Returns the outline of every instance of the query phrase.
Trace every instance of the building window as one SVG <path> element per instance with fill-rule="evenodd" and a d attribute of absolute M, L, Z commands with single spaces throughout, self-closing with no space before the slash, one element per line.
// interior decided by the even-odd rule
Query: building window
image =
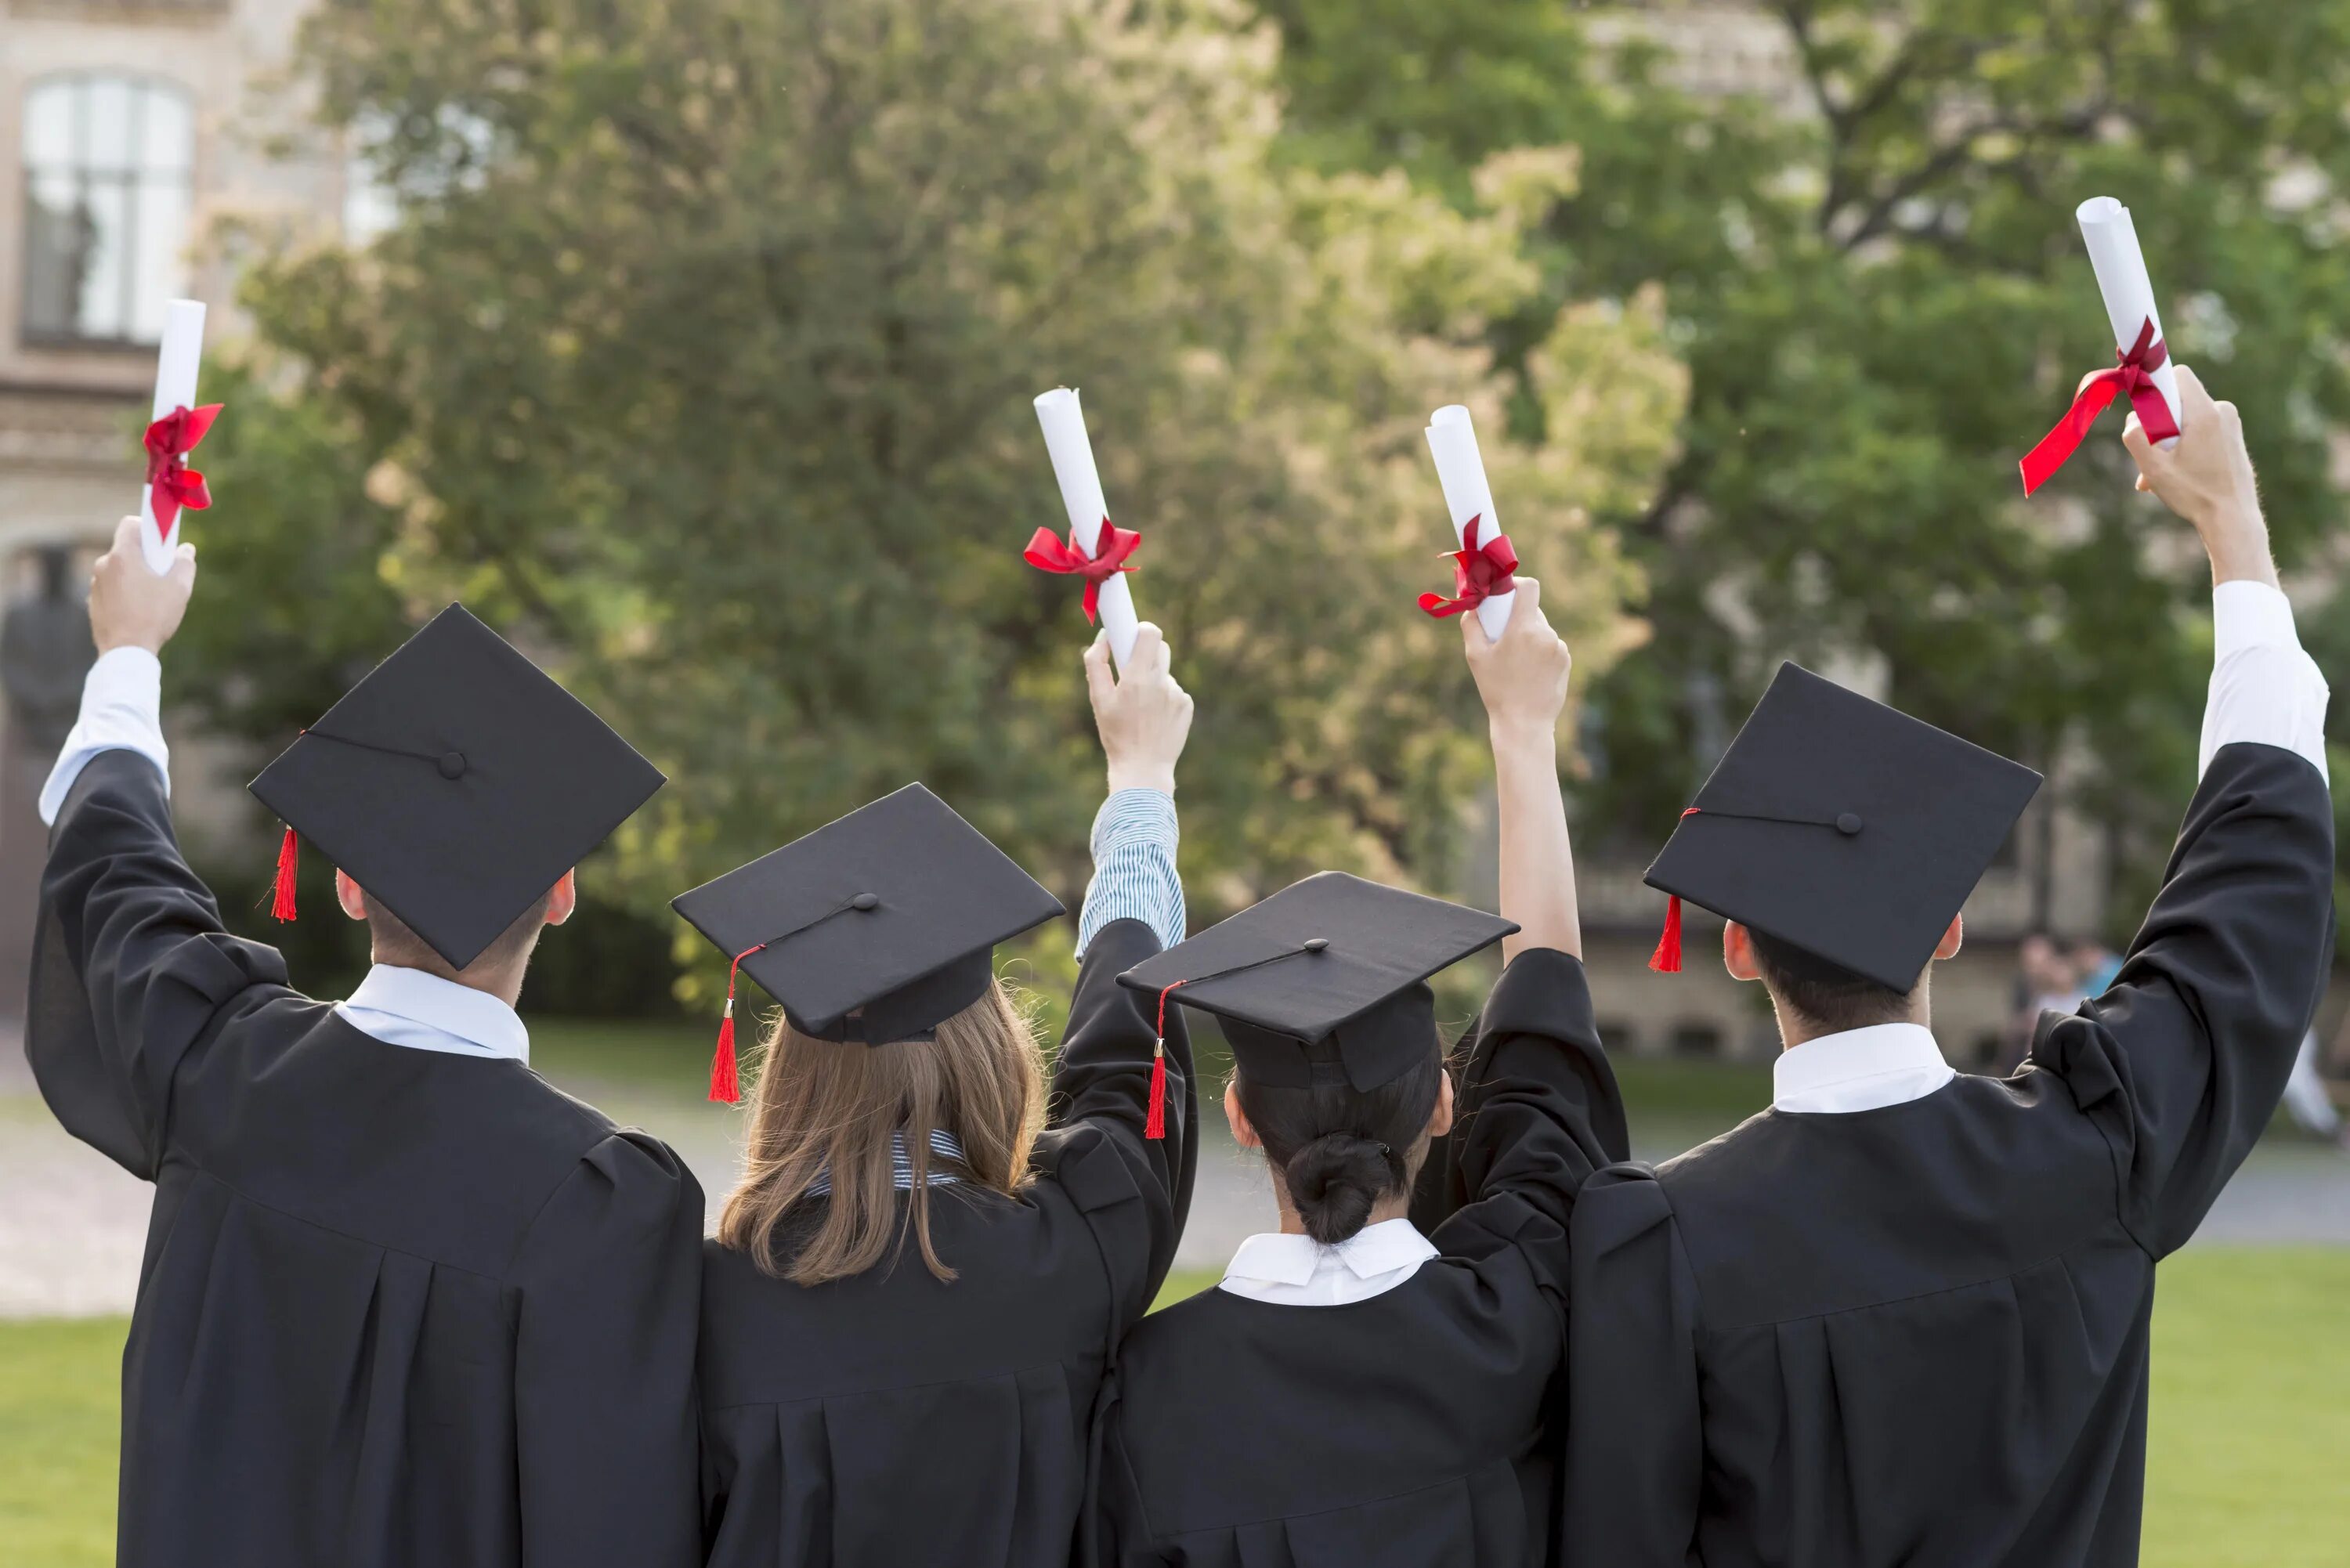
<path fill-rule="evenodd" d="M 192 200 L 192 116 L 187 94 L 170 85 L 131 77 L 93 74 L 46 78 L 31 87 L 25 102 L 26 183 L 24 337 L 33 343 L 153 344 L 160 337 L 167 302 L 186 293 L 185 250 Z"/>

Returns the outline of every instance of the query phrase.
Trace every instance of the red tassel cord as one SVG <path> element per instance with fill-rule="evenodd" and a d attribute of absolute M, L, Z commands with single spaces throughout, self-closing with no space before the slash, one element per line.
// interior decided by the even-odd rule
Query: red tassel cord
<path fill-rule="evenodd" d="M 1659 940 L 1648 961 L 1648 968 L 1655 972 L 1678 973 L 1682 970 L 1682 933 L 1683 920 L 1682 901 L 1679 895 L 1670 895 L 1669 898 L 1667 912 Z M 1700 808 L 1692 805 L 1683 811 L 1682 818 L 1698 814 Z"/>
<path fill-rule="evenodd" d="M 733 1014 L 738 971 L 743 961 L 768 944 L 761 943 L 735 955 L 730 966 L 729 982 L 706 1097 L 712 1103 L 736 1104 L 741 1099 Z"/>
<path fill-rule="evenodd" d="M 298 838 L 290 824 L 285 829 L 280 844 L 276 869 L 271 913 L 274 919 L 283 923 L 296 920 L 296 877 L 298 867 Z"/>
<path fill-rule="evenodd" d="M 1154 1049 L 1145 1133 L 1147 1140 L 1163 1140 L 1166 1136 L 1165 1111 L 1167 1086 L 1164 1038 L 1167 1003 L 1170 993 L 1185 982 L 1180 981 L 1162 989 L 1158 999 L 1157 1038 Z"/>
<path fill-rule="evenodd" d="M 1682 901 L 1677 894 L 1669 898 L 1665 920 L 1659 942 L 1648 961 L 1648 968 L 1656 972 L 1677 973 L 1682 970 Z"/>

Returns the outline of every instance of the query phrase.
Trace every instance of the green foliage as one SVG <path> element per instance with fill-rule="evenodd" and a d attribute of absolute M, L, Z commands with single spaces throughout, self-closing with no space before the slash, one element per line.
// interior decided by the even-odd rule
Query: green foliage
<path fill-rule="evenodd" d="M 1586 724 L 1602 771 L 1584 797 L 1589 821 L 1649 845 L 1661 836 L 1732 720 L 1782 658 L 1883 659 L 1891 701 L 2043 765 L 2063 753 L 2084 761 L 2063 783 L 2141 865 L 2166 846 L 2189 784 L 2206 655 L 2199 628 L 2206 570 L 2187 530 L 2131 488 L 2116 415 L 2048 493 L 2023 504 L 2013 463 L 2064 408 L 2075 379 L 2113 356 L 2071 209 L 2089 194 L 2115 193 L 2131 205 L 2177 353 L 2244 408 L 2281 558 L 2305 562 L 2333 512 L 2328 458 L 2350 407 L 2336 325 L 2350 310 L 2350 275 L 2338 244 L 2339 202 L 2350 163 L 2350 4 L 2222 0 L 1777 0 L 1750 16 L 1783 63 L 1745 96 L 1700 100 L 1674 88 L 1664 53 L 1624 41 L 1697 20 L 1659 6 L 1581 28 L 1549 0 L 1488 0 L 1421 9 L 1261 0 L 1290 46 L 1282 64 L 1302 153 L 1359 167 L 1400 162 L 1452 192 L 1469 167 L 1517 141 L 1578 148 L 1584 176 L 1540 229 L 1546 302 L 1626 296 L 1658 285 L 1692 380 L 1678 462 L 1651 500 L 1605 514 L 1648 575 L 1653 642 L 1603 682 Z M 1530 66 L 1550 72 L 1551 92 L 1503 90 L 1488 116 L 1381 88 L 1414 55 L 1453 82 L 1512 82 Z M 1500 321 L 1492 342 L 1508 366 L 1552 319 L 1541 307 Z M 1529 416 L 1519 433 L 1537 441 L 1556 429 Z"/>
<path fill-rule="evenodd" d="M 337 0 L 316 15 L 306 47 L 329 123 L 356 136 L 404 201 L 402 223 L 365 250 L 283 250 L 247 279 L 274 401 L 239 407 L 244 438 L 307 472 L 238 467 L 234 507 L 254 549 L 206 564 L 207 586 L 240 619 L 213 631 L 198 685 L 237 672 L 257 689 L 223 711 L 264 732 L 337 680 L 253 662 L 266 628 L 335 612 L 279 602 L 289 563 L 361 607 L 326 630 L 380 653 L 389 606 L 411 620 L 456 595 L 521 639 L 662 765 L 672 783 L 618 838 L 619 876 L 639 908 L 920 776 L 1075 900 L 1100 776 L 1077 658 L 1087 636 L 1071 585 L 1020 563 L 1029 530 L 1063 522 L 1028 398 L 1056 382 L 1082 386 L 1112 505 L 1144 534 L 1137 600 L 1170 634 L 1201 715 L 1184 776 L 1187 862 L 1201 920 L 1312 868 L 1342 865 L 1443 886 L 1484 764 L 1455 628 L 1417 616 L 1413 593 L 1446 582 L 1444 514 L 1419 431 L 1435 402 L 1465 400 L 1498 421 L 1505 393 L 1578 438 L 1494 458 L 1513 535 L 1589 670 L 1632 635 L 1618 608 L 1632 577 L 1589 512 L 1639 504 L 1669 460 L 1682 383 L 1655 298 L 1549 313 L 1504 384 L 1491 373 L 1492 323 L 1526 311 L 1544 281 L 1523 257 L 1524 230 L 1574 187 L 1572 157 L 1514 153 L 1472 178 L 1459 207 L 1382 176 L 1282 166 L 1267 45 L 1211 5 L 1178 22 L 1030 0 L 856 0 L 814 7 L 703 0 L 616 7 L 579 1 Z"/>

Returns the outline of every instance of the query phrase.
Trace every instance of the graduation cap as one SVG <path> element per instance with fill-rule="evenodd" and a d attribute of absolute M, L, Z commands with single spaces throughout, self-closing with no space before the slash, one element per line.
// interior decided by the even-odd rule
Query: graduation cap
<path fill-rule="evenodd" d="M 1327 871 L 1306 878 L 1120 974 L 1121 985 L 1156 995 L 1161 1035 L 1169 998 L 1217 1016 L 1242 1072 L 1258 1084 L 1301 1088 L 1339 1077 L 1358 1092 L 1390 1082 L 1426 1059 L 1438 1034 L 1429 977 L 1521 929 L 1490 914 Z"/>
<path fill-rule="evenodd" d="M 794 1029 L 815 1038 L 877 1045 L 933 1036 L 935 1026 L 980 998 L 993 980 L 993 946 L 1066 912 L 1062 903 L 925 786 L 913 783 L 672 900 L 672 909 L 732 960 L 726 1005 L 711 1079 L 710 1099 L 732 1103 L 739 1097 L 732 1022 L 736 975 L 744 972 L 778 1001 Z"/>
<path fill-rule="evenodd" d="M 249 784 L 250 791 L 287 825 L 280 850 L 274 914 L 291 920 L 297 836 L 309 840 L 452 966 L 462 970 L 664 784 L 663 775 L 587 707 L 464 608 L 452 603 L 356 685 Z"/>
<path fill-rule="evenodd" d="M 1646 883 L 1671 894 L 1664 932 L 1649 967 L 1670 973 L 1680 968 L 1680 903 L 1683 898 L 1898 991 L 1908 992 L 2042 781 L 2038 773 L 1788 663 L 1784 664 L 1646 874 Z"/>

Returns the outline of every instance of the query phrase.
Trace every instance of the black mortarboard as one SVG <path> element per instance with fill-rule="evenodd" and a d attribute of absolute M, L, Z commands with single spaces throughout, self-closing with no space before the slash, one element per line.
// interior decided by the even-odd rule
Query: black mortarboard
<path fill-rule="evenodd" d="M 1060 901 L 919 782 L 900 789 L 671 900 L 675 910 L 780 1002 L 793 1028 L 814 1038 L 878 1044 L 919 1038 L 983 994 L 993 977 L 993 946 L 1065 912 Z M 737 1098 L 732 1049 L 733 973 L 712 1083 L 712 1099 Z"/>
<path fill-rule="evenodd" d="M 1274 1086 L 1306 1086 L 1315 1082 L 1313 1049 L 1331 1041 L 1347 1083 L 1360 1092 L 1391 1081 L 1427 1057 L 1438 1037 L 1429 976 L 1520 929 L 1514 923 L 1470 909 L 1330 871 L 1308 877 L 1119 975 L 1122 985 L 1157 995 L 1161 1014 L 1170 999 L 1218 1016 L 1241 1071 L 1253 1081 Z"/>
<path fill-rule="evenodd" d="M 2038 773 L 1785 662 L 1649 869 L 1645 880 L 1674 897 L 1652 968 L 1679 970 L 1679 901 L 1683 898 L 1894 989 L 1908 992 L 2041 782 Z"/>
<path fill-rule="evenodd" d="M 449 606 L 349 691 L 250 783 L 251 792 L 288 826 L 281 854 L 276 916 L 291 919 L 295 835 L 308 840 L 453 967 L 463 969 L 664 784 L 663 775 L 599 718 L 459 604 Z"/>

